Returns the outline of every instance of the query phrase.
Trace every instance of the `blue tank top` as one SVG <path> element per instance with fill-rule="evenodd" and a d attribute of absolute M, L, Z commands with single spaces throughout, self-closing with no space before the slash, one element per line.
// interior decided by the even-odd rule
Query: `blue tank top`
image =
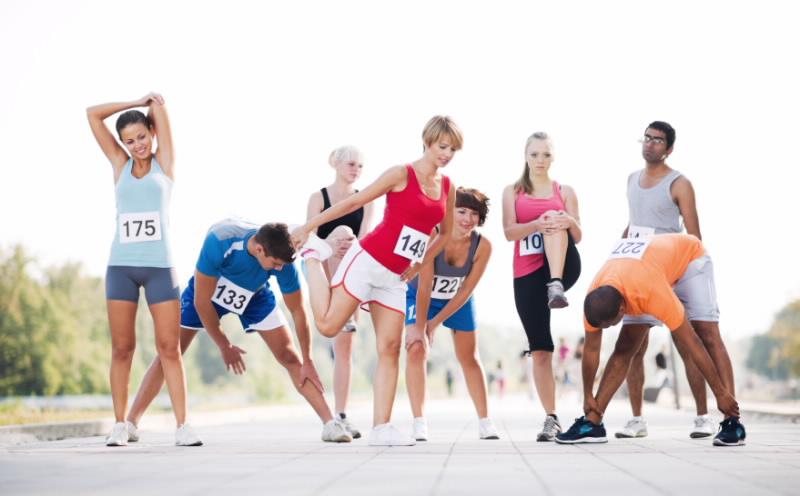
<path fill-rule="evenodd" d="M 108 265 L 113 266 L 151 267 L 168 268 L 173 267 L 171 252 L 169 246 L 169 207 L 173 182 L 163 171 L 153 156 L 150 171 L 143 178 L 137 178 L 132 175 L 133 160 L 129 159 L 125 165 L 117 183 L 115 189 L 117 211 L 115 236 L 112 245 Z"/>

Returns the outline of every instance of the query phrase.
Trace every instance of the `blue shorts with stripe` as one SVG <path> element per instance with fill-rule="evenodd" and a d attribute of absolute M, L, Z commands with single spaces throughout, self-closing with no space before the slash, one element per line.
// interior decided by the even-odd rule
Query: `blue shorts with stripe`
<path fill-rule="evenodd" d="M 463 306 L 442 323 L 444 326 L 455 331 L 470 332 L 477 330 L 475 309 L 473 297 L 470 297 Z M 406 295 L 406 325 L 416 323 L 416 300 L 415 291 L 409 291 Z M 436 316 L 445 306 L 450 300 L 431 298 L 428 313 L 428 321 Z"/>

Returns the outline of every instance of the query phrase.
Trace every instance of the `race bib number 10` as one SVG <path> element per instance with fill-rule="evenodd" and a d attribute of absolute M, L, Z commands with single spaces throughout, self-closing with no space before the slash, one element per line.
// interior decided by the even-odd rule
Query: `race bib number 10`
<path fill-rule="evenodd" d="M 160 215 L 157 210 L 152 212 L 142 212 L 119 214 L 119 238 L 120 243 L 133 243 L 162 240 Z"/>
<path fill-rule="evenodd" d="M 421 232 L 407 226 L 403 226 L 394 249 L 394 253 L 415 262 L 419 262 L 423 260 L 429 237 L 427 234 Z"/>
<path fill-rule="evenodd" d="M 218 305 L 236 314 L 241 315 L 245 310 L 250 300 L 255 293 L 241 287 L 224 277 L 220 277 L 217 282 L 215 290 L 211 300 Z"/>
<path fill-rule="evenodd" d="M 543 240 L 542 234 L 539 232 L 535 232 L 524 238 L 520 239 L 519 244 L 519 255 L 522 256 L 544 253 Z"/>
<path fill-rule="evenodd" d="M 438 275 L 434 276 L 431 297 L 438 299 L 452 299 L 458 290 L 464 278 L 456 276 L 451 277 Z"/>
<path fill-rule="evenodd" d="M 620 240 L 615 244 L 609 257 L 609 259 L 641 259 L 647 248 L 652 240 L 652 238 L 644 237 L 645 238 L 632 239 L 628 238 Z"/>

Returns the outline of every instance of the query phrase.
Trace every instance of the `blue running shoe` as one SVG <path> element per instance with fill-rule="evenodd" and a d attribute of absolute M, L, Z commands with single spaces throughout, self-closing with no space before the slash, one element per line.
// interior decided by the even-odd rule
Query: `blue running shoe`
<path fill-rule="evenodd" d="M 713 441 L 713 445 L 718 446 L 740 446 L 745 445 L 746 432 L 738 417 L 730 417 L 721 422 L 719 430 Z"/>
<path fill-rule="evenodd" d="M 590 443 L 607 443 L 606 431 L 603 424 L 596 425 L 584 417 L 581 417 L 576 419 L 573 425 L 565 432 L 556 435 L 554 440 L 558 443 L 563 444 Z"/>

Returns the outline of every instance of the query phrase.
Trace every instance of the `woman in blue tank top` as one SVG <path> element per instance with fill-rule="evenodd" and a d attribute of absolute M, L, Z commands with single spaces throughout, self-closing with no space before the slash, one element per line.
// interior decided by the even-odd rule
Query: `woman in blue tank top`
<path fill-rule="evenodd" d="M 332 151 L 329 157 L 329 163 L 335 172 L 335 179 L 333 183 L 313 193 L 309 199 L 306 218 L 311 218 L 357 192 L 354 186 L 361 174 L 363 167 L 363 155 L 355 146 L 342 146 Z M 335 253 L 325 262 L 324 266 L 329 280 L 336 271 L 344 255 L 352 244 L 354 239 L 361 239 L 369 232 L 374 209 L 372 202 L 352 212 L 320 226 L 317 230 L 317 236 L 334 241 Z M 356 312 L 333 341 L 334 372 L 333 383 L 336 416 L 345 426 L 353 438 L 359 438 L 361 434 L 346 417 L 346 410 L 350 390 L 352 362 L 352 341 L 356 328 L 355 321 Z"/>
<path fill-rule="evenodd" d="M 406 383 L 414 419 L 413 426 L 416 441 L 424 441 L 428 439 L 427 424 L 424 414 L 428 352 L 437 328 L 442 324 L 452 331 L 455 351 L 479 420 L 479 439 L 499 439 L 497 429 L 488 417 L 487 386 L 484 371 L 477 348 L 477 326 L 472 294 L 484 272 L 491 254 L 491 243 L 475 230 L 485 222 L 488 211 L 489 199 L 478 190 L 459 187 L 456 192 L 453 233 L 442 252 L 437 255 L 433 263 L 423 267 L 418 277 L 408 284 L 406 312 L 406 346 L 407 352 Z M 419 340 L 424 346 L 411 346 Z"/>
<path fill-rule="evenodd" d="M 179 342 L 179 290 L 169 247 L 169 206 L 173 177 L 174 152 L 168 117 L 161 94 L 151 93 L 135 101 L 103 104 L 87 108 L 87 115 L 92 132 L 101 149 L 112 165 L 117 209 L 116 233 L 113 240 L 106 277 L 106 296 L 112 342 L 112 357 L 110 381 L 116 423 L 105 443 L 110 446 L 123 446 L 138 439 L 136 425 L 125 420 L 131 364 L 136 342 L 135 323 L 140 288 L 143 287 L 154 323 L 157 349 L 170 395 L 177 423 L 176 444 L 184 446 L 202 444 L 186 422 L 187 408 L 185 375 Z M 117 118 L 116 129 L 121 145 L 106 126 L 104 120 L 119 112 L 124 112 Z M 148 115 L 131 108 L 148 107 Z M 158 136 L 158 149 L 152 153 L 153 141 Z"/>

